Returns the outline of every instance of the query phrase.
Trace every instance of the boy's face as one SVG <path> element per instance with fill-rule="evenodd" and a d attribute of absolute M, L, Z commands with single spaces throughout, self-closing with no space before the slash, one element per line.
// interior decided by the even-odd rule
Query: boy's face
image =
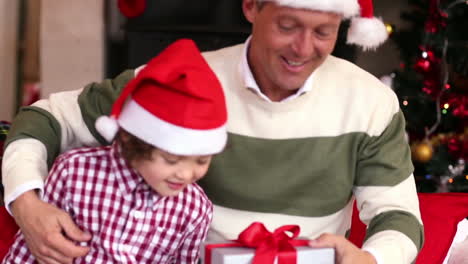
<path fill-rule="evenodd" d="M 178 194 L 188 185 L 202 178 L 206 173 L 210 164 L 212 156 L 211 155 L 201 156 L 186 156 L 174 155 L 158 149 L 154 149 L 150 160 L 144 159 L 132 161 L 131 163 L 133 167 L 156 192 L 163 196 L 174 196 Z"/>

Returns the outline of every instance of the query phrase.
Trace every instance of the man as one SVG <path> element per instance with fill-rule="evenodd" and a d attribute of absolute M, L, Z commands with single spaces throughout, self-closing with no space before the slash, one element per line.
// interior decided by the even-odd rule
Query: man
<path fill-rule="evenodd" d="M 335 247 L 338 263 L 409 263 L 414 260 L 422 244 L 423 234 L 409 149 L 404 137 L 405 122 L 394 93 L 373 76 L 350 63 L 330 55 L 334 47 L 340 22 L 360 12 L 357 0 L 263 0 L 242 0 L 243 13 L 252 24 L 252 34 L 245 44 L 205 53 L 204 56 L 222 83 L 227 99 L 229 143 L 224 153 L 215 158 L 207 176 L 200 183 L 214 205 L 213 222 L 207 239 L 233 239 L 253 221 L 261 221 L 271 230 L 284 224 L 298 224 L 301 228 L 301 236 L 310 238 L 312 247 Z M 89 249 L 75 246 L 75 242 L 88 240 L 90 236 L 78 229 L 66 214 L 40 201 L 37 193 L 47 172 L 46 161 L 50 164 L 58 153 L 73 147 L 108 143 L 98 135 L 94 127 L 95 117 L 109 112 L 110 106 L 123 86 L 136 74 L 128 70 L 113 80 L 87 86 L 84 90 L 52 95 L 48 101 L 40 101 L 33 107 L 24 109 L 14 121 L 3 163 L 6 202 L 19 225 L 33 254 L 44 263 L 69 263 L 73 257 L 84 255 Z M 366 240 L 361 250 L 344 238 L 349 229 L 354 198 L 356 198 L 361 220 L 368 225 Z M 354 20 L 363 19 L 354 17 L 347 40 L 368 48 L 377 45 L 384 39 L 378 30 L 374 32 L 353 26 Z M 361 15 L 368 16 L 371 2 L 361 1 Z"/>

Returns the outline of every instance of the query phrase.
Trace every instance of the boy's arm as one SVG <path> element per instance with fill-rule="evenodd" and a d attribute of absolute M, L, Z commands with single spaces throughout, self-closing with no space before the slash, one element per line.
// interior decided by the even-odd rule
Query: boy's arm
<path fill-rule="evenodd" d="M 175 263 L 186 263 L 197 264 L 200 256 L 200 249 L 204 240 L 205 240 L 212 218 L 212 206 L 210 209 L 205 211 L 204 215 L 201 217 L 199 217 L 197 226 L 185 237 L 181 246 L 180 246 L 177 259 Z"/>

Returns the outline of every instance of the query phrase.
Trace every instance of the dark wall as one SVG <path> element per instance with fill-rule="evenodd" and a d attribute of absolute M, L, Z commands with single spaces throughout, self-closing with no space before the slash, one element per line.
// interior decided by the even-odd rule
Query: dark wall
<path fill-rule="evenodd" d="M 242 13 L 241 4 L 241 0 L 198 0 L 194 1 L 182 0 L 167 0 L 151 1 L 147 1 L 147 7 L 144 14 L 136 18 L 130 19 L 127 24 L 129 28 L 142 28 L 154 26 L 197 26 L 220 27 L 225 27 L 240 28 L 249 26 Z"/>
<path fill-rule="evenodd" d="M 136 18 L 128 20 L 126 26 L 128 50 L 128 66 L 134 68 L 144 63 L 154 56 L 158 54 L 161 50 L 172 42 L 180 38 L 190 38 L 194 40 L 202 51 L 212 50 L 231 45 L 243 42 L 249 34 L 250 26 L 243 16 L 241 6 L 241 0 L 199 0 L 195 1 L 177 0 L 164 1 L 147 1 L 148 5 L 144 14 Z"/>
<path fill-rule="evenodd" d="M 194 40 L 202 51 L 212 50 L 244 42 L 250 33 L 250 24 L 243 15 L 241 7 L 241 0 L 198 0 L 194 1 L 180 0 L 160 0 L 156 1 L 147 1 L 147 8 L 142 16 L 126 20 L 124 27 L 125 35 L 124 41 L 120 43 L 109 43 L 108 47 L 109 53 L 108 58 L 108 77 L 114 76 L 125 69 L 138 67 L 156 55 L 170 43 L 180 38 L 190 38 Z M 345 22 L 340 29 L 339 39 L 333 54 L 351 61 L 355 60 L 356 48 L 345 44 L 345 37 L 349 23 Z"/>

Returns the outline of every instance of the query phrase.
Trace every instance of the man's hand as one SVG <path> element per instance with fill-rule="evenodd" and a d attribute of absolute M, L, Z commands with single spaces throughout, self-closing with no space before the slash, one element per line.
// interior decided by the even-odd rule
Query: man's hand
<path fill-rule="evenodd" d="M 375 264 L 377 263 L 374 257 L 369 253 L 360 249 L 353 244 L 348 240 L 345 237 L 331 234 L 323 234 L 316 239 L 310 241 L 309 246 L 316 248 L 335 248 L 335 264 L 352 264 L 356 263 L 363 264 Z"/>
<path fill-rule="evenodd" d="M 53 264 L 62 263 L 72 263 L 74 258 L 83 256 L 88 253 L 90 248 L 76 245 L 76 242 L 85 242 L 91 239 L 91 235 L 79 229 L 68 214 L 54 206 L 41 201 L 37 196 L 36 192 L 31 190 L 18 197 L 11 205 L 11 210 L 16 222 L 22 231 L 29 249 L 39 263 Z"/>

